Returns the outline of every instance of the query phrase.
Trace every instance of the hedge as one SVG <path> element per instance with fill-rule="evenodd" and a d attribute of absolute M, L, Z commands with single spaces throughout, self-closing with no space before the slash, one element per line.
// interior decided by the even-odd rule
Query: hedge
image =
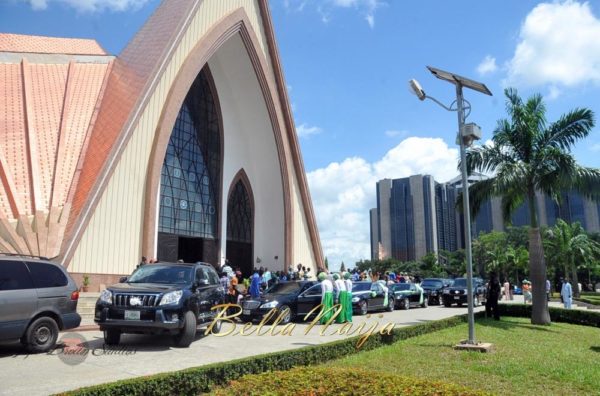
<path fill-rule="evenodd" d="M 566 309 L 553 307 L 549 307 L 549 310 L 551 321 L 556 322 L 560 322 L 595 327 L 600 327 L 600 312 L 576 309 Z M 498 304 L 500 315 L 519 317 L 531 317 L 532 305 L 516 304 Z"/>
<path fill-rule="evenodd" d="M 62 395 L 93 396 L 134 395 L 164 395 L 197 394 L 210 391 L 214 386 L 223 385 L 248 374 L 255 374 L 278 370 L 288 370 L 294 367 L 312 365 L 339 358 L 365 350 L 370 350 L 402 340 L 426 334 L 465 323 L 467 319 L 466 314 L 440 320 L 415 325 L 409 327 L 395 328 L 391 335 L 372 334 L 360 349 L 355 348 L 359 337 L 354 337 L 319 345 L 255 356 L 177 371 L 130 379 L 79 389 L 64 393 Z M 551 307 L 550 314 L 552 321 L 600 327 L 600 313 L 578 310 L 567 310 Z M 531 306 L 518 304 L 499 304 L 500 314 L 506 316 L 531 317 Z M 484 312 L 475 313 L 477 319 L 483 317 Z"/>
<path fill-rule="evenodd" d="M 82 388 L 64 393 L 62 395 L 92 396 L 125 395 L 163 395 L 196 394 L 209 391 L 214 385 L 222 385 L 248 374 L 255 374 L 277 370 L 287 370 L 297 366 L 304 366 L 322 363 L 326 361 L 339 358 L 365 350 L 371 350 L 381 346 L 465 323 L 467 319 L 466 315 L 462 315 L 407 327 L 395 328 L 391 335 L 382 335 L 375 333 L 364 343 L 360 349 L 356 348 L 358 337 L 354 337 L 319 345 L 273 353 L 260 355 L 172 372 L 123 380 L 111 383 Z"/>
<path fill-rule="evenodd" d="M 399 376 L 395 374 L 379 372 L 355 368 L 321 367 L 299 367 L 286 371 L 249 375 L 231 382 L 228 386 L 215 389 L 212 394 L 216 396 L 326 396 L 330 395 L 393 396 L 400 395 L 423 396 L 441 395 L 450 396 L 482 396 L 491 394 L 480 390 L 474 390 L 459 385 L 437 381 Z"/>

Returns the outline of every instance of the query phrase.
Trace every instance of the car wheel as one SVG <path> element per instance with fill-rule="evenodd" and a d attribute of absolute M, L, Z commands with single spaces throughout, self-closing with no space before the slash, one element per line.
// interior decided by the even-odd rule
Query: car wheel
<path fill-rule="evenodd" d="M 389 298 L 389 302 L 387 307 L 387 311 L 390 312 L 394 311 L 395 306 L 395 302 L 394 298 Z"/>
<path fill-rule="evenodd" d="M 57 323 L 51 317 L 40 317 L 33 321 L 27 329 L 24 338 L 26 349 L 31 353 L 40 353 L 47 352 L 55 346 L 59 331 Z"/>
<path fill-rule="evenodd" d="M 407 297 L 406 299 L 405 297 L 403 307 L 406 311 L 407 310 L 410 308 L 410 301 Z"/>
<path fill-rule="evenodd" d="M 195 338 L 196 332 L 197 322 L 195 314 L 191 311 L 187 311 L 184 316 L 184 326 L 181 330 L 180 333 L 174 336 L 174 340 L 177 347 L 185 348 L 189 346 Z"/>
<path fill-rule="evenodd" d="M 424 298 L 423 301 L 422 305 L 421 303 L 422 308 L 427 308 L 428 306 L 428 299 L 426 298 Z"/>
<path fill-rule="evenodd" d="M 280 317 L 281 315 L 281 319 L 279 323 L 285 325 L 291 322 L 292 318 L 292 311 L 290 307 L 286 305 L 282 305 L 278 310 L 278 313 Z"/>
<path fill-rule="evenodd" d="M 368 312 L 368 305 L 367 301 L 363 300 L 362 299 L 359 303 L 360 316 L 361 315 L 366 315 Z"/>
<path fill-rule="evenodd" d="M 105 330 L 104 333 L 104 341 L 106 345 L 118 345 L 120 341 L 121 332 L 119 330 L 111 329 L 109 330 Z"/>
<path fill-rule="evenodd" d="M 443 307 L 451 307 L 451 303 L 449 302 L 444 301 L 443 305 L 445 306 Z"/>

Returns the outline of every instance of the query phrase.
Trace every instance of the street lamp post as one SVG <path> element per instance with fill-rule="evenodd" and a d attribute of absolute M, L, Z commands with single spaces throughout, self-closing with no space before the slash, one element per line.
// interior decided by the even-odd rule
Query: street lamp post
<path fill-rule="evenodd" d="M 466 117 L 470 114 L 471 105 L 463 98 L 463 86 L 491 96 L 492 94 L 486 86 L 482 83 L 477 82 L 464 77 L 435 68 L 427 66 L 431 73 L 438 78 L 451 83 L 455 85 L 456 91 L 456 101 L 449 106 L 445 105 L 436 99 L 427 95 L 416 80 L 410 80 L 409 84 L 411 89 L 420 100 L 430 99 L 448 111 L 456 111 L 458 118 L 458 127 L 457 142 L 460 147 L 461 169 L 463 196 L 463 203 L 464 221 L 465 227 L 464 231 L 467 266 L 467 289 L 468 323 L 469 330 L 467 344 L 472 345 L 476 344 L 475 338 L 473 296 L 473 285 L 472 260 L 470 206 L 468 188 L 469 188 L 468 179 L 466 157 L 466 148 L 470 146 L 474 140 L 481 139 L 481 131 L 479 127 L 474 124 L 465 124 Z"/>

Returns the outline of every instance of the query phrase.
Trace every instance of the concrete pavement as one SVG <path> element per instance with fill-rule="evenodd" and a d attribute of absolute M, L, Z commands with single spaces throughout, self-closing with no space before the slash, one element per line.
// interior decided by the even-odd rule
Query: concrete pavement
<path fill-rule="evenodd" d="M 181 349 L 173 347 L 170 337 L 131 335 L 122 335 L 121 344 L 115 350 L 104 351 L 102 332 L 96 331 L 64 334 L 59 337 L 74 339 L 76 346 L 78 338 L 86 343 L 87 349 L 71 348 L 72 354 L 67 357 L 57 351 L 53 354 L 26 355 L 18 344 L 0 344 L 0 395 L 45 395 L 101 383 L 177 370 L 267 353 L 326 343 L 348 337 L 340 334 L 331 334 L 342 325 L 334 325 L 321 337 L 320 326 L 316 326 L 306 334 L 307 324 L 297 323 L 291 335 L 233 335 L 218 337 L 214 335 L 204 336 L 199 332 L 196 340 L 189 348 Z M 355 315 L 353 325 L 357 327 L 365 322 L 365 330 L 374 325 L 381 327 L 390 322 L 400 327 L 441 319 L 466 313 L 466 308 L 432 306 L 426 309 L 420 308 L 381 313 L 372 313 L 370 318 Z M 239 323 L 235 331 L 242 330 Z M 269 329 L 264 327 L 263 333 Z"/>

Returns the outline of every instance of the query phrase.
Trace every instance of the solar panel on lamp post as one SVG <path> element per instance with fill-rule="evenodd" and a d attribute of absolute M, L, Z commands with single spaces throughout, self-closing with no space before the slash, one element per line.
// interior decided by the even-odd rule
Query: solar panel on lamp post
<path fill-rule="evenodd" d="M 414 79 L 409 81 L 409 85 L 412 92 L 422 101 L 426 99 L 430 99 L 448 111 L 456 111 L 458 116 L 458 126 L 457 143 L 460 147 L 461 169 L 463 196 L 463 206 L 465 230 L 464 231 L 466 256 L 467 262 L 467 289 L 468 323 L 469 330 L 468 339 L 466 343 L 472 345 L 476 344 L 475 338 L 473 296 L 473 284 L 472 259 L 470 206 L 468 188 L 469 190 L 466 157 L 466 148 L 470 146 L 474 140 L 481 139 L 481 129 L 475 124 L 465 124 L 466 119 L 470 113 L 471 107 L 469 102 L 464 99 L 463 94 L 463 87 L 469 88 L 484 94 L 492 96 L 492 94 L 484 84 L 461 76 L 454 73 L 444 71 L 440 69 L 429 66 L 426 68 L 436 77 L 447 82 L 454 84 L 456 89 L 456 100 L 448 107 L 436 99 L 427 95 L 418 82 Z"/>

